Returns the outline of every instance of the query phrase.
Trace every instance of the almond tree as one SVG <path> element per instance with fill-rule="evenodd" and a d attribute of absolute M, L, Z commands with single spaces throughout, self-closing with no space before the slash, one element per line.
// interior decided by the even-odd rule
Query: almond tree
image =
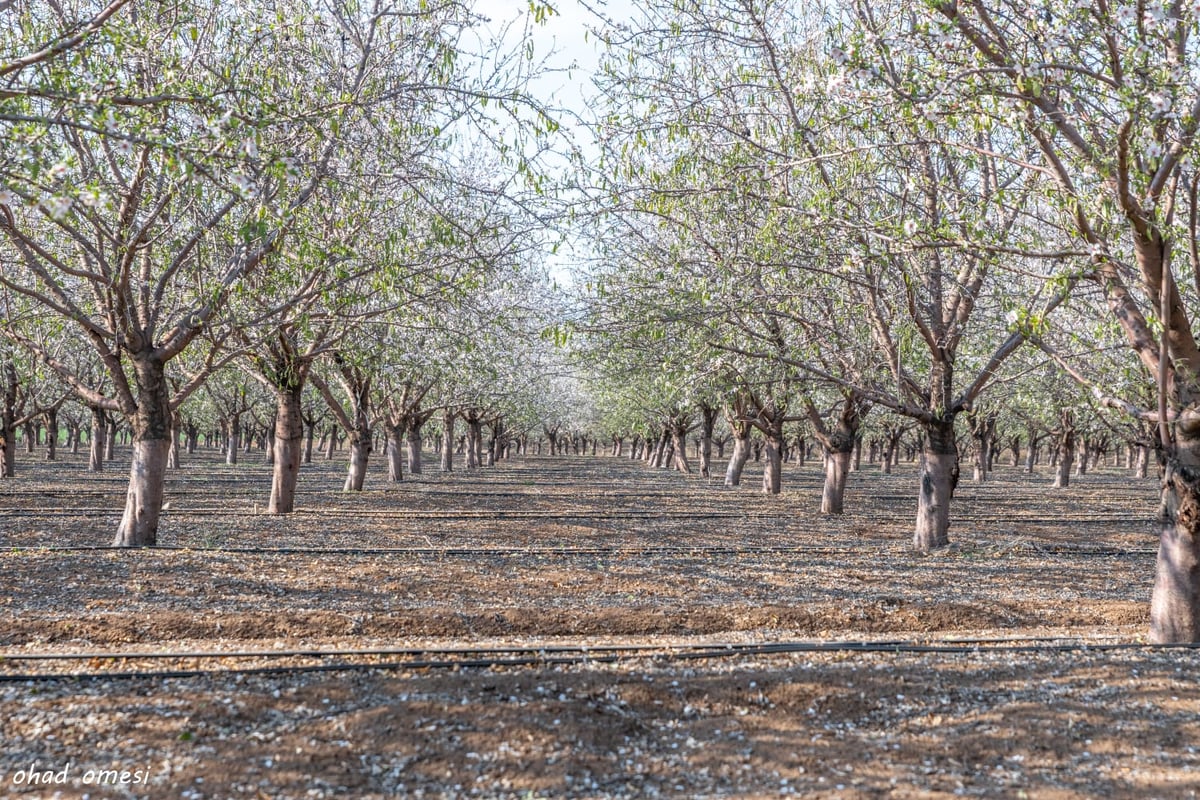
<path fill-rule="evenodd" d="M 1145 381 L 1157 385 L 1157 404 L 1139 408 L 1136 400 L 1103 392 L 1105 401 L 1158 426 L 1164 466 L 1160 547 L 1151 608 L 1151 637 L 1160 642 L 1200 641 L 1200 439 L 1200 353 L 1188 308 L 1196 304 L 1200 262 L 1197 252 L 1197 177 L 1191 163 L 1200 116 L 1196 34 L 1198 10 L 1182 2 L 1034 4 L 1018 0 L 984 3 L 937 0 L 919 11 L 885 3 L 858 3 L 865 29 L 892 53 L 923 49 L 921 58 L 894 57 L 905 68 L 893 78 L 913 96 L 955 104 L 964 117 L 985 114 L 1005 119 L 1013 137 L 1035 146 L 1039 157 L 1025 162 L 1051 180 L 1061 221 L 1074 232 L 1078 248 L 1091 255 L 1079 276 L 1102 290 L 1108 311 L 1145 370 Z"/>

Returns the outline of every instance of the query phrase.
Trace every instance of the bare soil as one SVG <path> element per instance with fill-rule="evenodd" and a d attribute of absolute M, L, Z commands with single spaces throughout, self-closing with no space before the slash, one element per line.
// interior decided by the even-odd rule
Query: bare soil
<path fill-rule="evenodd" d="M 916 479 L 910 464 L 888 477 L 871 466 L 851 477 L 845 516 L 820 518 L 820 465 L 785 466 L 785 493 L 777 498 L 758 496 L 756 475 L 740 488 L 605 457 L 526 458 L 474 473 L 430 474 L 387 485 L 377 462 L 361 495 L 338 492 L 343 464 L 323 461 L 304 467 L 296 515 L 264 515 L 270 475 L 257 452 L 236 468 L 200 453 L 170 478 L 159 550 L 104 550 L 120 518 L 125 470 L 90 475 L 81 456 L 61 455 L 58 464 L 20 460 L 17 478 L 0 484 L 0 759 L 0 797 L 776 797 L 1193 797 L 1200 788 L 1200 707 L 1195 650 L 1123 647 L 1144 642 L 1155 549 L 1156 482 L 1110 466 L 1051 490 L 1051 477 L 1001 466 L 987 484 L 960 483 L 950 549 L 923 556 L 908 549 Z M 660 653 L 605 662 L 437 669 L 385 666 L 388 656 L 358 656 L 378 669 L 246 675 L 231 670 L 331 662 L 317 653 L 273 659 L 272 652 L 300 650 L 847 641 L 938 644 L 984 638 L 977 646 L 919 652 L 815 651 L 689 660 Z M 268 653 L 216 659 L 138 659 L 137 653 Z M 204 670 L 187 678 L 113 677 L 130 670 Z M 98 786 L 91 770 L 129 770 L 124 787 Z M 88 653 L 82 661 L 28 661 L 15 655 Z M 89 673 L 88 679 L 12 680 L 33 673 Z"/>

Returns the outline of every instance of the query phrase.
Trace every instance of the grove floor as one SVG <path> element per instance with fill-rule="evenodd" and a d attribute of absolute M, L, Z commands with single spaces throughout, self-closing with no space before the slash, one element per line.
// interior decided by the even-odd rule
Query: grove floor
<path fill-rule="evenodd" d="M 1156 482 L 1110 466 L 1053 491 L 1049 476 L 1001 466 L 986 484 L 961 483 L 956 497 L 951 547 L 926 556 L 908 549 L 916 479 L 911 464 L 886 477 L 872 465 L 851 476 L 845 516 L 819 517 L 820 465 L 786 466 L 784 494 L 759 496 L 752 463 L 743 488 L 605 457 L 530 457 L 478 472 L 432 473 L 387 485 L 376 462 L 361 495 L 339 492 L 342 463 L 321 461 L 304 467 L 296 515 L 266 516 L 269 471 L 256 452 L 236 467 L 202 452 L 170 476 L 159 550 L 103 550 L 119 522 L 126 477 L 122 468 L 90 475 L 81 456 L 19 461 L 18 476 L 0 489 L 0 797 L 778 797 L 1192 797 L 1200 788 L 1200 700 L 1195 649 L 1107 648 L 1144 641 L 1155 550 Z M 1013 647 L 982 644 L 955 652 L 799 652 L 699 660 L 652 656 L 582 664 L 261 674 L 214 672 L 187 678 L 122 678 L 106 674 L 141 669 L 228 669 L 322 662 L 320 657 L 138 660 L 136 653 L 247 652 L 343 649 L 842 641 L 1012 640 Z M 125 770 L 124 787 L 98 786 L 96 770 Z M 88 679 L 15 680 L 30 673 L 90 673 Z M 89 653 L 83 661 L 31 661 L 13 656 Z M 52 782 L 28 785 L 29 772 Z"/>

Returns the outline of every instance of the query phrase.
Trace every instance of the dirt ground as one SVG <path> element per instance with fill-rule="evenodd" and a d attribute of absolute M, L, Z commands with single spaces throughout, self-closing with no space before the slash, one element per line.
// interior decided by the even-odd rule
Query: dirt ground
<path fill-rule="evenodd" d="M 852 476 L 844 517 L 819 518 L 820 465 L 786 466 L 784 495 L 760 497 L 754 475 L 740 488 L 605 457 L 527 458 L 474 474 L 436 472 L 388 486 L 377 462 L 361 496 L 340 493 L 341 461 L 305 466 L 296 515 L 278 519 L 263 514 L 270 476 L 257 453 L 235 468 L 200 453 L 171 478 L 158 551 L 88 550 L 109 541 L 121 514 L 125 471 L 89 475 L 81 455 L 52 465 L 26 458 L 0 496 L 0 797 L 296 798 L 319 797 L 878 797 L 1183 798 L 1200 791 L 1200 705 L 1195 650 L 1136 647 L 1144 640 L 1155 547 L 1156 483 L 1109 466 L 1052 491 L 1049 477 L 1000 466 L 989 483 L 959 485 L 950 548 L 928 556 L 909 552 L 915 481 L 911 464 L 886 477 L 872 466 Z M 326 656 L 317 651 L 656 646 L 616 658 L 485 666 L 415 667 L 392 652 Z M 799 642 L 787 652 L 684 659 L 679 646 Z M 930 644 L 926 651 L 813 650 L 812 642 Z M 114 673 L 141 670 L 202 671 L 189 677 L 125 678 Z M 228 654 L 223 658 L 138 659 L 138 653 Z M 278 674 L 247 671 L 315 664 L 329 671 Z M 33 654 L 86 654 L 74 661 L 30 661 Z M 88 678 L 23 679 L 31 674 L 88 673 Z M 333 669 L 346 661 L 373 668 Z"/>

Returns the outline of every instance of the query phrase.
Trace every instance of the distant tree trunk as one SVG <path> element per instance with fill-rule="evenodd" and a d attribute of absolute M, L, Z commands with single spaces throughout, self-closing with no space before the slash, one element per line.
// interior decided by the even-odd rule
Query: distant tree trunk
<path fill-rule="evenodd" d="M 671 442 L 674 454 L 674 464 L 677 471 L 689 474 L 691 473 L 691 468 L 686 455 L 686 429 L 682 426 L 674 423 L 671 428 Z"/>
<path fill-rule="evenodd" d="M 403 478 L 404 444 L 407 425 L 407 420 L 403 418 L 399 424 L 388 425 L 386 429 L 386 452 L 388 463 L 388 481 L 393 482 L 401 482 Z"/>
<path fill-rule="evenodd" d="M 452 472 L 453 466 L 454 431 L 455 421 L 457 414 L 449 410 L 443 411 L 443 427 L 441 457 L 441 470 L 444 472 Z"/>
<path fill-rule="evenodd" d="M 1142 479 L 1146 478 L 1148 474 L 1149 453 L 1149 449 L 1146 445 L 1140 444 L 1137 447 L 1137 456 L 1135 477 Z"/>
<path fill-rule="evenodd" d="M 710 477 L 710 470 L 712 454 L 713 432 L 719 412 L 718 408 L 703 404 L 700 408 L 701 417 L 700 422 L 700 433 L 698 459 L 700 475 L 706 478 Z"/>
<path fill-rule="evenodd" d="M 947 415 L 925 425 L 925 444 L 920 463 L 919 474 L 918 510 L 914 534 L 914 547 L 921 552 L 946 546 L 949 542 L 950 507 L 959 476 L 958 453 L 954 430 L 954 415 Z"/>
<path fill-rule="evenodd" d="M 1075 432 L 1072 413 L 1064 410 L 1060 420 L 1060 426 L 1057 432 L 1058 440 L 1058 457 L 1057 470 L 1053 488 L 1065 488 L 1069 486 L 1071 470 L 1075 452 Z"/>
<path fill-rule="evenodd" d="M 234 414 L 228 421 L 229 432 L 226 445 L 226 465 L 236 465 L 238 462 L 238 455 L 241 443 L 242 428 L 240 422 L 240 414 Z"/>
<path fill-rule="evenodd" d="M 167 468 L 173 470 L 181 469 L 181 438 L 182 418 L 176 410 L 171 416 L 171 421 L 170 440 L 168 452 Z"/>
<path fill-rule="evenodd" d="M 59 435 L 58 411 L 58 407 L 51 407 L 45 411 L 44 415 L 46 423 L 46 460 L 52 461 L 56 460 Z"/>
<path fill-rule="evenodd" d="M 107 428 L 107 438 L 105 444 L 105 460 L 110 461 L 114 460 L 118 430 L 118 423 L 114 420 L 110 419 Z"/>
<path fill-rule="evenodd" d="M 304 464 L 311 464 L 313 460 L 314 443 L 315 433 L 315 422 L 305 424 L 305 439 L 302 459 Z"/>
<path fill-rule="evenodd" d="M 326 460 L 333 460 L 337 448 L 338 438 L 338 431 L 336 423 L 330 423 L 328 430 L 328 437 L 326 445 L 325 454 Z"/>

